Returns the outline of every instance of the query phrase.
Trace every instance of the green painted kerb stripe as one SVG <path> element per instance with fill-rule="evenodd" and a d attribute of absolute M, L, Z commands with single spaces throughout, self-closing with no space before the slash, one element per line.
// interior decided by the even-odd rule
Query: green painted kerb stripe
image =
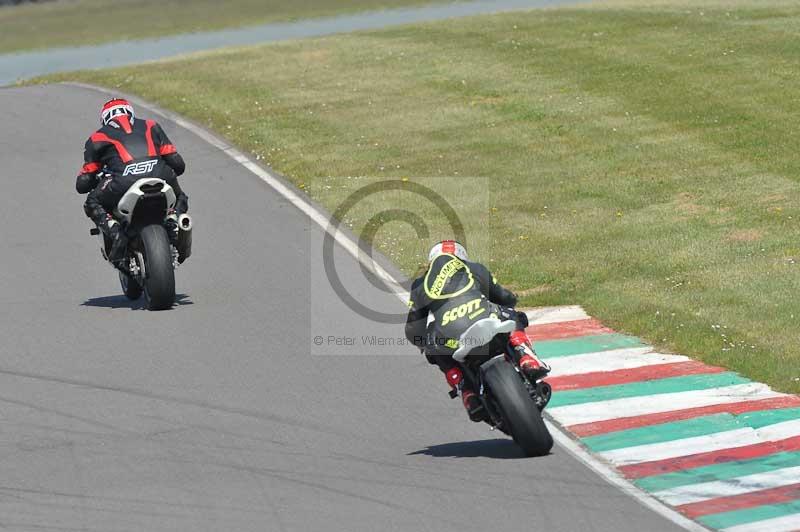
<path fill-rule="evenodd" d="M 642 478 L 635 480 L 635 484 L 646 491 L 655 492 L 692 484 L 724 480 L 786 468 L 800 466 L 800 452 L 781 452 L 778 453 L 748 460 L 736 461 L 712 465 L 660 475 Z"/>
<path fill-rule="evenodd" d="M 748 523 L 781 517 L 793 514 L 800 513 L 800 499 L 786 503 L 760 506 L 751 508 L 722 513 L 703 516 L 698 519 L 702 523 L 714 529 L 720 529 Z"/>
<path fill-rule="evenodd" d="M 621 431 L 584 438 L 582 442 L 593 451 L 600 452 L 623 448 L 701 436 L 741 428 L 732 414 L 718 414 L 693 419 L 686 421 L 670 423 Z"/>
<path fill-rule="evenodd" d="M 600 452 L 622 448 L 664 442 L 750 427 L 756 429 L 764 426 L 791 420 L 800 419 L 800 408 L 781 409 L 757 411 L 739 415 L 724 413 L 706 416 L 680 421 L 620 431 L 584 438 L 582 442 L 593 451 Z"/>
<path fill-rule="evenodd" d="M 634 397 L 699 390 L 743 384 L 752 382 L 732 372 L 722 372 L 724 373 L 692 375 L 626 384 L 558 392 L 554 393 L 549 405 L 555 407 Z M 626 412 L 620 412 L 619 416 L 624 416 Z"/>
<path fill-rule="evenodd" d="M 534 342 L 534 346 L 537 354 L 545 359 L 566 356 L 633 347 L 642 347 L 646 345 L 637 338 L 621 334 L 614 333 L 612 334 L 607 334 L 587 336 L 571 339 L 540 341 Z"/>

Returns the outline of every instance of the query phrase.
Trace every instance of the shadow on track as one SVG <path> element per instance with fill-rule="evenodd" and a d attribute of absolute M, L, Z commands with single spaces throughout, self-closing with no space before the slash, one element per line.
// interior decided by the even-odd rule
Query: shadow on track
<path fill-rule="evenodd" d="M 123 295 L 115 295 L 113 296 L 106 296 L 89 299 L 80 304 L 81 306 L 116 309 L 128 308 L 134 310 L 139 310 L 144 309 L 144 298 L 134 301 L 129 300 Z M 188 294 L 176 294 L 175 301 L 175 306 L 182 306 L 195 304 L 189 298 Z"/>
<path fill-rule="evenodd" d="M 481 440 L 449 443 L 431 446 L 424 449 L 407 454 L 410 455 L 425 455 L 435 457 L 452 457 L 469 458 L 482 457 L 498 459 L 518 459 L 527 458 L 524 452 L 511 439 L 494 439 L 492 440 Z"/>

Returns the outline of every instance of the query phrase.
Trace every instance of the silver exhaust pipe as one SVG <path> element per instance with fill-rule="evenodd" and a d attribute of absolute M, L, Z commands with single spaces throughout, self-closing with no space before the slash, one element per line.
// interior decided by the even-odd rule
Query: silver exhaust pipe
<path fill-rule="evenodd" d="M 179 265 L 182 263 L 191 256 L 192 248 L 192 229 L 193 225 L 191 217 L 187 214 L 183 214 L 178 217 L 178 228 L 179 228 L 177 241 L 178 261 Z"/>
<path fill-rule="evenodd" d="M 192 221 L 191 217 L 187 214 L 183 214 L 178 217 L 178 226 L 180 230 L 185 231 L 191 231 L 192 227 Z"/>

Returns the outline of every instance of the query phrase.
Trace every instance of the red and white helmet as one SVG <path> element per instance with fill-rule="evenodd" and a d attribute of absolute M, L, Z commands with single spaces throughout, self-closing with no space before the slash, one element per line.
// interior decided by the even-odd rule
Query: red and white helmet
<path fill-rule="evenodd" d="M 468 256 L 466 250 L 462 244 L 454 240 L 445 240 L 438 243 L 431 248 L 428 258 L 429 262 L 434 260 L 435 257 L 442 254 L 448 254 L 453 255 L 462 260 L 468 260 Z"/>
<path fill-rule="evenodd" d="M 126 99 L 116 98 L 108 101 L 104 104 L 101 110 L 101 120 L 103 125 L 107 125 L 116 119 L 120 122 L 124 122 L 122 127 L 132 125 L 135 119 L 133 107 Z"/>

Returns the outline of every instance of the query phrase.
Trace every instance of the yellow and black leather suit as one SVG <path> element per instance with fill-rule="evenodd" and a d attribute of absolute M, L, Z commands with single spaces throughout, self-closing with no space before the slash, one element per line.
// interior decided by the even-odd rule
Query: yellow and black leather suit
<path fill-rule="evenodd" d="M 440 254 L 432 260 L 426 272 L 412 283 L 410 292 L 409 311 L 405 328 L 406 338 L 425 352 L 429 362 L 438 365 L 445 371 L 457 363 L 451 357 L 458 344 L 457 339 L 476 321 L 494 314 L 506 319 L 516 319 L 523 330 L 527 323 L 524 314 L 516 313 L 513 309 L 517 302 L 516 295 L 500 285 L 486 267 L 481 264 L 463 260 L 451 254 Z M 434 320 L 428 325 L 428 314 L 433 314 Z"/>

